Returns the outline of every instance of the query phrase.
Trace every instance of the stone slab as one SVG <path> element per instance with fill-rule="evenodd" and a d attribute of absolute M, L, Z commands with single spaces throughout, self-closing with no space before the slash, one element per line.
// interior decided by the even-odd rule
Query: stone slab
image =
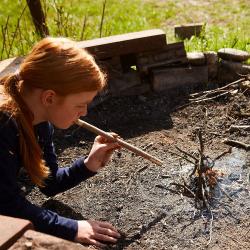
<path fill-rule="evenodd" d="M 90 40 L 78 42 L 78 46 L 81 48 L 85 48 L 99 59 L 103 59 L 108 58 L 119 55 L 131 54 L 136 53 L 158 49 L 165 46 L 167 42 L 166 41 L 166 36 L 165 32 L 159 29 L 151 29 L 153 30 L 148 30 L 137 32 L 127 33 L 125 34 L 106 37 Z"/>
<path fill-rule="evenodd" d="M 203 85 L 205 86 L 208 82 L 208 67 L 206 66 L 199 66 L 195 67 L 184 67 L 168 68 L 158 69 L 152 70 L 152 79 L 153 89 L 155 92 L 159 92 L 164 91 L 169 89 L 186 88 L 192 88 L 195 86 L 199 85 Z"/>
<path fill-rule="evenodd" d="M 188 62 L 192 65 L 196 66 L 205 65 L 206 63 L 206 61 L 204 53 L 200 52 L 188 52 L 187 55 Z"/>
<path fill-rule="evenodd" d="M 86 250 L 90 248 L 86 247 L 85 247 L 80 244 L 72 242 L 59 238 L 32 230 L 28 230 L 13 246 L 8 249 L 11 250 L 26 250 L 30 249 L 35 250 L 59 250 L 57 249 L 64 250 Z"/>
<path fill-rule="evenodd" d="M 238 79 L 242 78 L 242 75 L 246 75 L 250 74 L 250 65 L 246 65 L 239 62 L 234 62 L 223 60 L 221 60 L 219 64 L 218 75 L 218 79 L 219 83 L 227 83 L 232 82 Z"/>
<path fill-rule="evenodd" d="M 30 221 L 17 218 L 16 218 L 5 216 L 0 215 L 0 249 L 7 249 L 17 241 L 23 234 L 26 230 L 31 229 L 33 228 L 32 224 Z"/>
<path fill-rule="evenodd" d="M 236 49 L 232 48 L 223 48 L 218 51 L 218 56 L 224 60 L 226 60 L 238 62 L 242 62 L 248 60 L 250 57 L 250 53 L 249 53 L 246 51 Z"/>

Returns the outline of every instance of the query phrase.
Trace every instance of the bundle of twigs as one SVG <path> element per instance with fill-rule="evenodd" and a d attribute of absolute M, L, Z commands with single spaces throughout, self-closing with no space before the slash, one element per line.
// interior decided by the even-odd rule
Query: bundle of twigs
<path fill-rule="evenodd" d="M 222 87 L 216 88 L 211 90 L 201 91 L 196 93 L 190 94 L 190 99 L 189 97 L 188 102 L 182 105 L 178 106 L 175 110 L 178 110 L 188 106 L 192 104 L 203 103 L 209 101 L 215 100 L 222 97 L 229 97 L 234 96 L 238 93 L 249 93 L 250 91 L 250 75 L 246 75 L 241 78 Z"/>
<path fill-rule="evenodd" d="M 249 74 L 246 76 L 245 76 L 236 81 L 230 83 L 222 87 L 210 90 L 198 92 L 199 93 L 190 94 L 189 104 L 204 102 L 216 99 L 220 97 L 232 96 L 237 94 L 239 92 L 246 92 L 250 90 Z"/>
<path fill-rule="evenodd" d="M 223 174 L 213 168 L 215 161 L 219 159 L 226 154 L 231 152 L 231 148 L 227 151 L 212 159 L 204 154 L 204 143 L 202 137 L 202 133 L 201 129 L 197 129 L 197 134 L 199 141 L 198 157 L 194 155 L 184 151 L 176 146 L 176 148 L 183 156 L 181 157 L 194 165 L 193 169 L 189 176 L 189 183 L 183 176 L 182 178 L 183 184 L 175 183 L 170 183 L 175 186 L 176 186 L 179 192 L 186 196 L 191 197 L 195 199 L 195 206 L 198 208 L 206 208 L 210 215 L 210 237 L 207 245 L 209 245 L 211 241 L 212 233 L 213 214 L 211 207 L 211 200 L 213 195 L 213 191 L 215 187 L 218 183 L 217 181 L 219 176 Z M 222 192 L 226 195 L 231 199 L 225 191 L 218 185 Z M 179 156 L 181 156 L 179 153 L 173 153 Z"/>
<path fill-rule="evenodd" d="M 217 160 L 222 157 L 225 153 L 229 153 L 229 151 L 225 152 L 219 156 L 214 159 L 212 159 L 204 154 L 204 143 L 202 137 L 202 133 L 200 129 L 197 132 L 199 143 L 198 157 L 185 151 L 177 147 L 175 148 L 183 154 L 183 158 L 194 165 L 193 171 L 189 174 L 190 181 L 189 185 L 186 180 L 182 176 L 183 184 L 173 183 L 171 184 L 176 186 L 181 190 L 184 195 L 195 198 L 196 203 L 196 207 L 200 207 L 200 201 L 202 201 L 202 207 L 206 207 L 210 211 L 209 201 L 212 196 L 212 192 L 217 183 L 217 179 L 220 174 L 219 171 L 213 169 L 214 163 Z"/>

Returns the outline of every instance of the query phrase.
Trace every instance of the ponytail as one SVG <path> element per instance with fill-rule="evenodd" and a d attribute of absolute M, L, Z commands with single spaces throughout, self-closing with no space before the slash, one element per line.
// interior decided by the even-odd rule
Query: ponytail
<path fill-rule="evenodd" d="M 19 137 L 20 153 L 24 167 L 27 171 L 32 181 L 40 187 L 44 186 L 43 180 L 48 177 L 49 173 L 49 168 L 45 164 L 45 162 L 42 158 L 42 151 L 37 141 L 32 123 L 33 119 L 33 114 L 28 107 L 24 101 L 20 93 L 20 82 L 21 84 L 20 75 L 17 73 L 11 74 L 1 79 L 1 82 L 4 86 L 5 95 L 9 96 L 8 101 L 1 105 L 1 109 L 6 111 L 10 113 L 16 120 L 18 125 L 19 131 Z"/>

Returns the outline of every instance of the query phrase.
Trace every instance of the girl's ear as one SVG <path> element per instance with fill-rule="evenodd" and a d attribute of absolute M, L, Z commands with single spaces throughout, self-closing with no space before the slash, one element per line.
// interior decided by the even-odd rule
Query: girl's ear
<path fill-rule="evenodd" d="M 42 93 L 41 98 L 42 104 L 46 106 L 47 107 L 53 105 L 55 102 L 56 97 L 56 93 L 52 90 L 44 90 Z"/>

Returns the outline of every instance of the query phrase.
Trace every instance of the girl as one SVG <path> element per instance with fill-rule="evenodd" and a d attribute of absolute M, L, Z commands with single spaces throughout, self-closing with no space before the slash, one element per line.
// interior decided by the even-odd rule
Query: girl
<path fill-rule="evenodd" d="M 88 156 L 76 160 L 71 167 L 59 168 L 52 140 L 53 130 L 52 124 L 58 128 L 65 129 L 72 125 L 80 116 L 87 115 L 87 106 L 105 85 L 105 77 L 95 62 L 92 56 L 84 50 L 77 47 L 75 42 L 65 38 L 52 38 L 48 37 L 40 41 L 22 63 L 18 72 L 6 76 L 1 79 L 2 88 L 0 110 L 0 214 L 27 219 L 32 222 L 36 230 L 67 239 L 103 247 L 103 242 L 115 243 L 120 236 L 117 230 L 110 224 L 106 222 L 90 221 L 78 221 L 60 216 L 52 211 L 37 207 L 21 196 L 17 181 L 17 176 L 21 167 L 25 168 L 32 181 L 39 186 L 42 192 L 49 196 L 57 194 L 75 186 L 84 180 L 92 176 L 108 162 L 114 150 L 119 149 L 119 144 L 107 141 L 98 135 Z"/>

